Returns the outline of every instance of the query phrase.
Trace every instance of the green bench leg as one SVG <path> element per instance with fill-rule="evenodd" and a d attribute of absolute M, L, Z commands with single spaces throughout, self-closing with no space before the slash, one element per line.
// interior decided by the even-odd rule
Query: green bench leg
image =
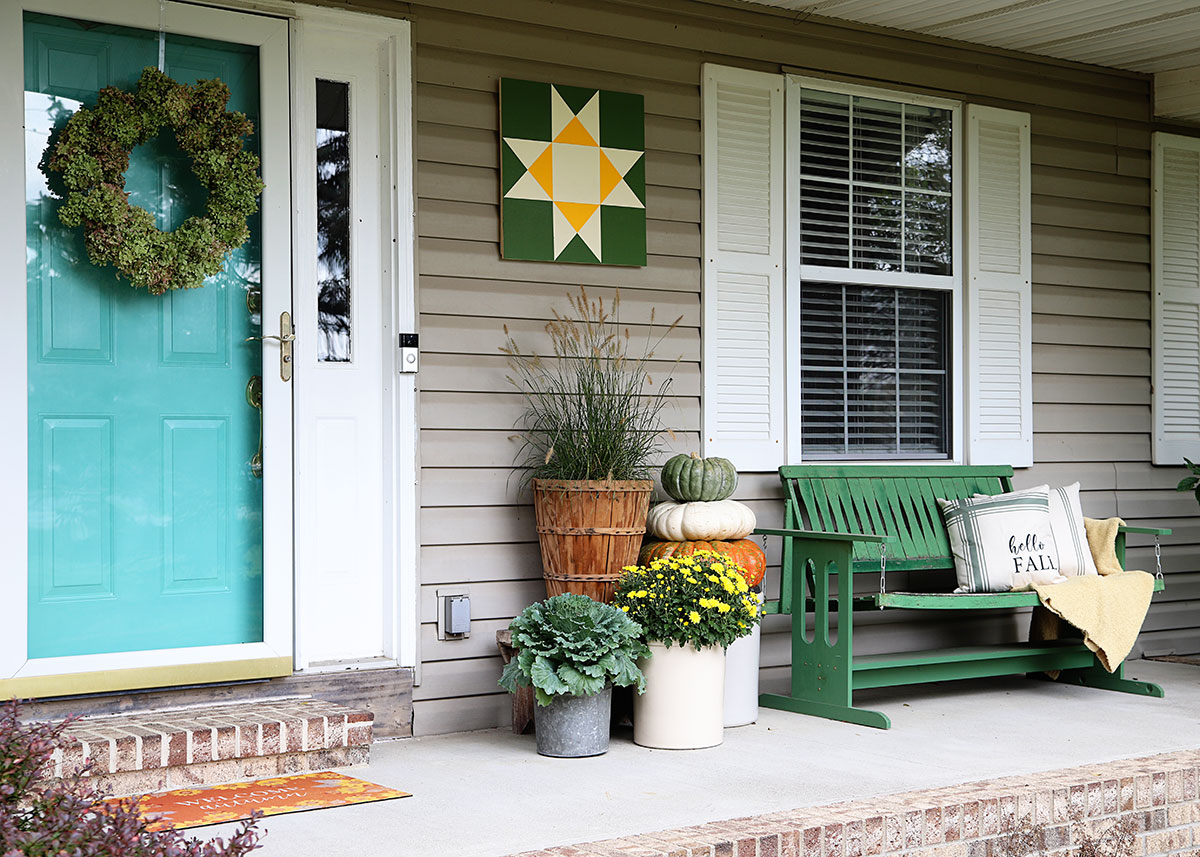
<path fill-rule="evenodd" d="M 764 707 L 817 716 L 886 730 L 891 727 L 890 719 L 881 712 L 814 700 L 800 699 L 784 695 L 767 693 L 760 695 L 759 705 Z"/>
<path fill-rule="evenodd" d="M 760 695 L 760 706 L 882 729 L 891 728 L 890 720 L 884 713 L 854 707 L 852 703 L 852 673 L 853 598 L 832 598 L 831 579 L 838 578 L 843 594 L 853 591 L 852 543 L 848 541 L 808 545 L 801 554 L 789 539 L 785 539 L 783 558 L 784 575 L 781 587 L 781 599 L 792 619 L 791 693 L 783 694 L 765 693 Z M 806 611 L 811 603 L 811 640 L 806 630 Z M 812 565 L 812 592 L 807 591 L 810 581 L 805 569 L 810 561 Z M 836 614 L 837 620 L 836 637 L 831 622 Z M 785 514 L 785 527 L 795 523 Z"/>
<path fill-rule="evenodd" d="M 1111 675 L 1101 665 L 1097 664 L 1089 668 L 1081 669 L 1064 670 L 1060 676 L 1059 681 L 1078 685 L 1159 698 L 1165 697 L 1164 691 L 1160 685 L 1149 682 L 1124 678 L 1124 663 Z"/>

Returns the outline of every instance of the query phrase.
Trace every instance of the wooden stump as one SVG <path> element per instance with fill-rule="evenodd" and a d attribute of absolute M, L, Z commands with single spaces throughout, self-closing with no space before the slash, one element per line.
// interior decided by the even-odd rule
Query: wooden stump
<path fill-rule="evenodd" d="M 517 691 L 512 696 L 512 730 L 514 734 L 523 734 L 530 729 L 533 723 L 535 699 L 533 687 L 518 687 Z M 511 642 L 511 631 L 506 629 L 496 631 L 497 644 L 504 664 L 508 664 L 515 655 L 516 651 Z"/>

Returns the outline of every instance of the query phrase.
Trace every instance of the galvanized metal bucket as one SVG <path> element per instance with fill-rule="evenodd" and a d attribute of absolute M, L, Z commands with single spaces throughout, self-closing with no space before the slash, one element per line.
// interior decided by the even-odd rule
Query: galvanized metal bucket
<path fill-rule="evenodd" d="M 534 715 L 537 752 L 542 755 L 554 757 L 587 757 L 607 753 L 609 746 L 611 699 L 611 684 L 594 696 L 557 696 L 549 706 L 534 705 Z"/>

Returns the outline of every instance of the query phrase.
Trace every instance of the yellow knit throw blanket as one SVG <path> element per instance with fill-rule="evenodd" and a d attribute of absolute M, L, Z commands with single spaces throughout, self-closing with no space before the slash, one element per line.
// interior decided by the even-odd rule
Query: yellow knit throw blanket
<path fill-rule="evenodd" d="M 1030 627 L 1030 641 L 1045 641 L 1070 636 L 1063 622 L 1082 631 L 1084 643 L 1098 658 L 1106 670 L 1113 672 L 1129 653 L 1139 633 L 1153 594 L 1154 577 L 1144 571 L 1123 571 L 1114 554 L 1118 527 L 1124 523 L 1119 517 L 1100 520 L 1085 518 L 1086 535 L 1099 575 L 1088 575 L 1068 578 L 1065 582 L 1053 584 L 1034 584 L 1032 588 L 1038 593 L 1042 606 L 1035 608 Z"/>

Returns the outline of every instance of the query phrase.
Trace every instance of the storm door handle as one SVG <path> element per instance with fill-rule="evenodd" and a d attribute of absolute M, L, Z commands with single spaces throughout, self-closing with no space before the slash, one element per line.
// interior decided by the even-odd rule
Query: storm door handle
<path fill-rule="evenodd" d="M 286 382 L 291 380 L 292 376 L 293 350 L 293 343 L 296 338 L 291 317 L 289 312 L 285 311 L 280 314 L 280 330 L 279 335 L 248 336 L 245 341 L 259 340 L 257 341 L 273 340 L 280 343 L 280 375 L 282 380 Z"/>

